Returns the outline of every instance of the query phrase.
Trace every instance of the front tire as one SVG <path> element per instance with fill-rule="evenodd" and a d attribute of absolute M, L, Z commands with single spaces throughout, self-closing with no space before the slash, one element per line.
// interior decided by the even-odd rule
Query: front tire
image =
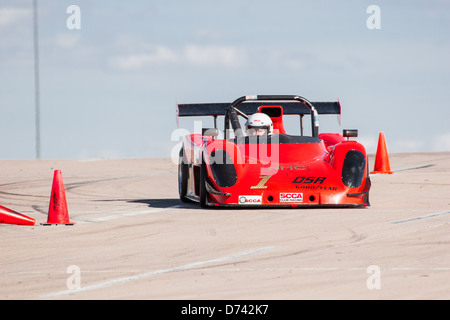
<path fill-rule="evenodd" d="M 206 189 L 206 181 L 208 180 L 206 166 L 204 159 L 203 160 L 201 166 L 199 181 L 200 180 L 199 190 L 200 204 L 202 208 L 204 208 L 208 207 L 208 193 Z"/>
<path fill-rule="evenodd" d="M 189 172 L 189 168 L 184 155 L 184 149 L 183 147 L 180 151 L 179 155 L 178 174 L 178 183 L 179 197 L 182 202 L 187 203 L 191 202 L 191 200 L 186 197 L 187 193 L 188 176 Z"/>

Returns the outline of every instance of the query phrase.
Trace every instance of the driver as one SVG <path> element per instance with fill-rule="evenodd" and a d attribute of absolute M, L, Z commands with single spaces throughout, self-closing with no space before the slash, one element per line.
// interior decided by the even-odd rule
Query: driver
<path fill-rule="evenodd" d="M 273 124 L 271 118 L 267 115 L 263 113 L 255 113 L 250 116 L 245 123 L 247 135 L 250 136 L 254 136 L 271 135 L 273 132 Z"/>

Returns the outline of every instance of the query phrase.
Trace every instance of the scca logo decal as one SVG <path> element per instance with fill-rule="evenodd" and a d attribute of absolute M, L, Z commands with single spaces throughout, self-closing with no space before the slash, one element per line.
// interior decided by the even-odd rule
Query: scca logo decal
<path fill-rule="evenodd" d="M 283 199 L 290 199 L 288 198 L 295 199 L 299 199 L 303 197 L 303 194 L 301 193 L 280 193 L 280 198 Z"/>
<path fill-rule="evenodd" d="M 303 193 L 280 193 L 280 202 L 303 202 Z"/>
<path fill-rule="evenodd" d="M 326 179 L 326 177 L 296 177 L 292 183 L 296 183 L 313 184 L 318 184 L 316 183 L 322 184 Z"/>
<path fill-rule="evenodd" d="M 239 198 L 238 200 L 240 204 L 262 204 L 262 196 L 248 195 L 246 196 L 239 196 Z"/>

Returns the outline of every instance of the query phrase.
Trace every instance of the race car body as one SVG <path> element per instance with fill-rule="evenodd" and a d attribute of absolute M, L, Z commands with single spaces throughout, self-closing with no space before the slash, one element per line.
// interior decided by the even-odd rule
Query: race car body
<path fill-rule="evenodd" d="M 344 130 L 343 134 L 337 133 L 319 133 L 318 114 L 340 114 L 340 102 L 311 102 L 300 96 L 276 95 L 242 96 L 230 104 L 224 103 L 182 104 L 178 105 L 178 116 L 214 116 L 215 128 L 204 128 L 201 133 L 188 134 L 184 137 L 179 155 L 178 176 L 179 197 L 184 202 L 199 202 L 202 207 L 215 206 L 237 206 L 316 207 L 328 206 L 339 207 L 363 207 L 369 205 L 370 181 L 366 151 L 363 145 L 348 138 L 357 136 L 357 130 Z M 242 127 L 239 117 L 246 119 L 253 113 L 265 113 L 271 118 L 273 125 L 273 134 L 259 136 L 249 136 Z M 300 116 L 301 135 L 288 135 L 283 125 L 283 116 L 295 114 Z M 304 114 L 311 117 L 311 134 L 305 136 L 302 122 Z M 217 116 L 225 116 L 223 134 L 217 127 Z"/>

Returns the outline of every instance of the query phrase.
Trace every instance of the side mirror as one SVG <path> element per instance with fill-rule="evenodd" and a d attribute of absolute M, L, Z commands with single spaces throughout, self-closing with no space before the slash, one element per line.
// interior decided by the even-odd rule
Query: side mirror
<path fill-rule="evenodd" d="M 344 129 L 343 132 L 343 136 L 347 138 L 354 137 L 358 137 L 358 130 L 356 129 Z"/>
<path fill-rule="evenodd" d="M 202 136 L 209 136 L 216 137 L 220 134 L 219 133 L 218 129 L 214 128 L 202 128 Z"/>

